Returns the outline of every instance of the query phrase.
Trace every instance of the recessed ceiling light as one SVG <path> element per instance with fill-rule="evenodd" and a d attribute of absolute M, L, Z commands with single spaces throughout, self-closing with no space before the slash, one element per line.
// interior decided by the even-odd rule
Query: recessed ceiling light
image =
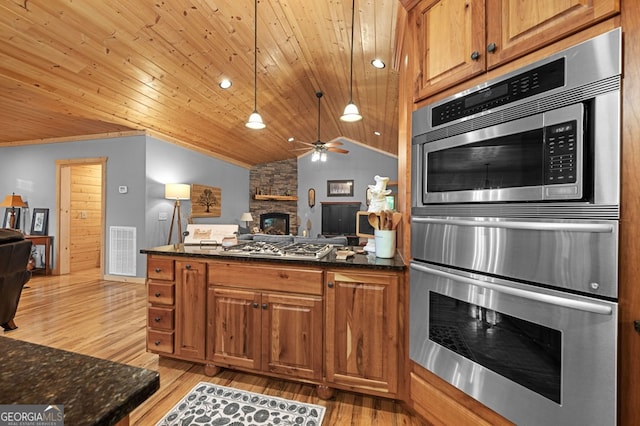
<path fill-rule="evenodd" d="M 372 60 L 371 63 L 375 68 L 380 69 L 381 69 L 385 68 L 386 64 L 380 59 L 376 58 L 377 59 Z"/>
<path fill-rule="evenodd" d="M 373 131 L 374 135 L 379 136 L 382 134 L 378 131 L 374 131 L 374 133 Z"/>
<path fill-rule="evenodd" d="M 227 89 L 231 87 L 232 86 L 232 82 L 231 81 L 227 79 L 222 79 L 224 80 L 220 81 L 219 86 L 223 89 Z"/>
<path fill-rule="evenodd" d="M 294 137 L 290 137 L 286 140 L 288 140 L 288 142 L 292 142 L 296 139 Z"/>

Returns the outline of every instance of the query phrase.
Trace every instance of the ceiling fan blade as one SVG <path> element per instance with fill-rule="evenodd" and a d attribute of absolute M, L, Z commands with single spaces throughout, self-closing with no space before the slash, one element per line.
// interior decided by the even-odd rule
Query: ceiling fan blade
<path fill-rule="evenodd" d="M 297 139 L 295 142 L 309 146 L 315 146 L 315 144 L 313 143 L 305 142 L 301 141 L 297 141 Z"/>
<path fill-rule="evenodd" d="M 326 148 L 327 147 L 334 147 L 343 145 L 343 143 L 339 141 L 332 141 L 334 142 L 329 142 L 324 144 Z"/>
<path fill-rule="evenodd" d="M 306 148 L 297 148 L 290 150 L 293 151 L 311 151 L 313 150 L 308 148 L 304 147 Z"/>
<path fill-rule="evenodd" d="M 333 148 L 329 147 L 331 148 L 327 148 L 327 151 L 339 153 L 345 154 L 349 153 L 349 151 L 344 149 L 338 148 Z"/>

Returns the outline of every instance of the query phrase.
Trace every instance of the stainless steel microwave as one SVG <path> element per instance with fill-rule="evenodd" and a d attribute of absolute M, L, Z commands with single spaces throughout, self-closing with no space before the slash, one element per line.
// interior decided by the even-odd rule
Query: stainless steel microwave
<path fill-rule="evenodd" d="M 413 208 L 419 208 L 433 204 L 462 203 L 482 203 L 577 202 L 596 205 L 619 205 L 621 42 L 621 30 L 617 29 L 527 66 L 417 110 L 412 115 Z"/>

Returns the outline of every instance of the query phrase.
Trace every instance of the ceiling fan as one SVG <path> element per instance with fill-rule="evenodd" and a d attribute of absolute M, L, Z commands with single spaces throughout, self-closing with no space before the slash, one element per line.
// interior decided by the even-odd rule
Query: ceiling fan
<path fill-rule="evenodd" d="M 316 96 L 318 99 L 318 111 L 317 134 L 317 140 L 312 143 L 298 141 L 298 142 L 311 147 L 312 155 L 310 160 L 314 162 L 319 161 L 326 161 L 327 157 L 327 152 L 334 152 L 344 154 L 346 154 L 350 151 L 338 147 L 344 144 L 338 141 L 334 141 L 325 143 L 320 140 L 320 101 L 323 95 L 323 91 L 317 91 Z M 298 150 L 306 150 L 310 148 L 299 148 Z"/>

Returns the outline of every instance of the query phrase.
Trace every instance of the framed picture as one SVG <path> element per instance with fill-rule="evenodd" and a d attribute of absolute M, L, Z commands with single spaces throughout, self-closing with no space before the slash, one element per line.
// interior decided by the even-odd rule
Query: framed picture
<path fill-rule="evenodd" d="M 12 208 L 10 207 L 5 209 L 5 211 L 3 223 L 3 228 L 11 228 L 10 224 L 11 222 L 10 217 L 11 219 L 11 214 Z M 20 218 L 21 208 L 14 208 L 15 212 L 15 222 L 13 228 L 14 229 L 20 229 Z"/>
<path fill-rule="evenodd" d="M 30 235 L 48 235 L 48 221 L 49 209 L 45 208 L 34 208 L 32 217 Z"/>
<path fill-rule="evenodd" d="M 331 196 L 352 197 L 354 193 L 353 184 L 353 180 L 327 180 L 327 196 Z"/>

